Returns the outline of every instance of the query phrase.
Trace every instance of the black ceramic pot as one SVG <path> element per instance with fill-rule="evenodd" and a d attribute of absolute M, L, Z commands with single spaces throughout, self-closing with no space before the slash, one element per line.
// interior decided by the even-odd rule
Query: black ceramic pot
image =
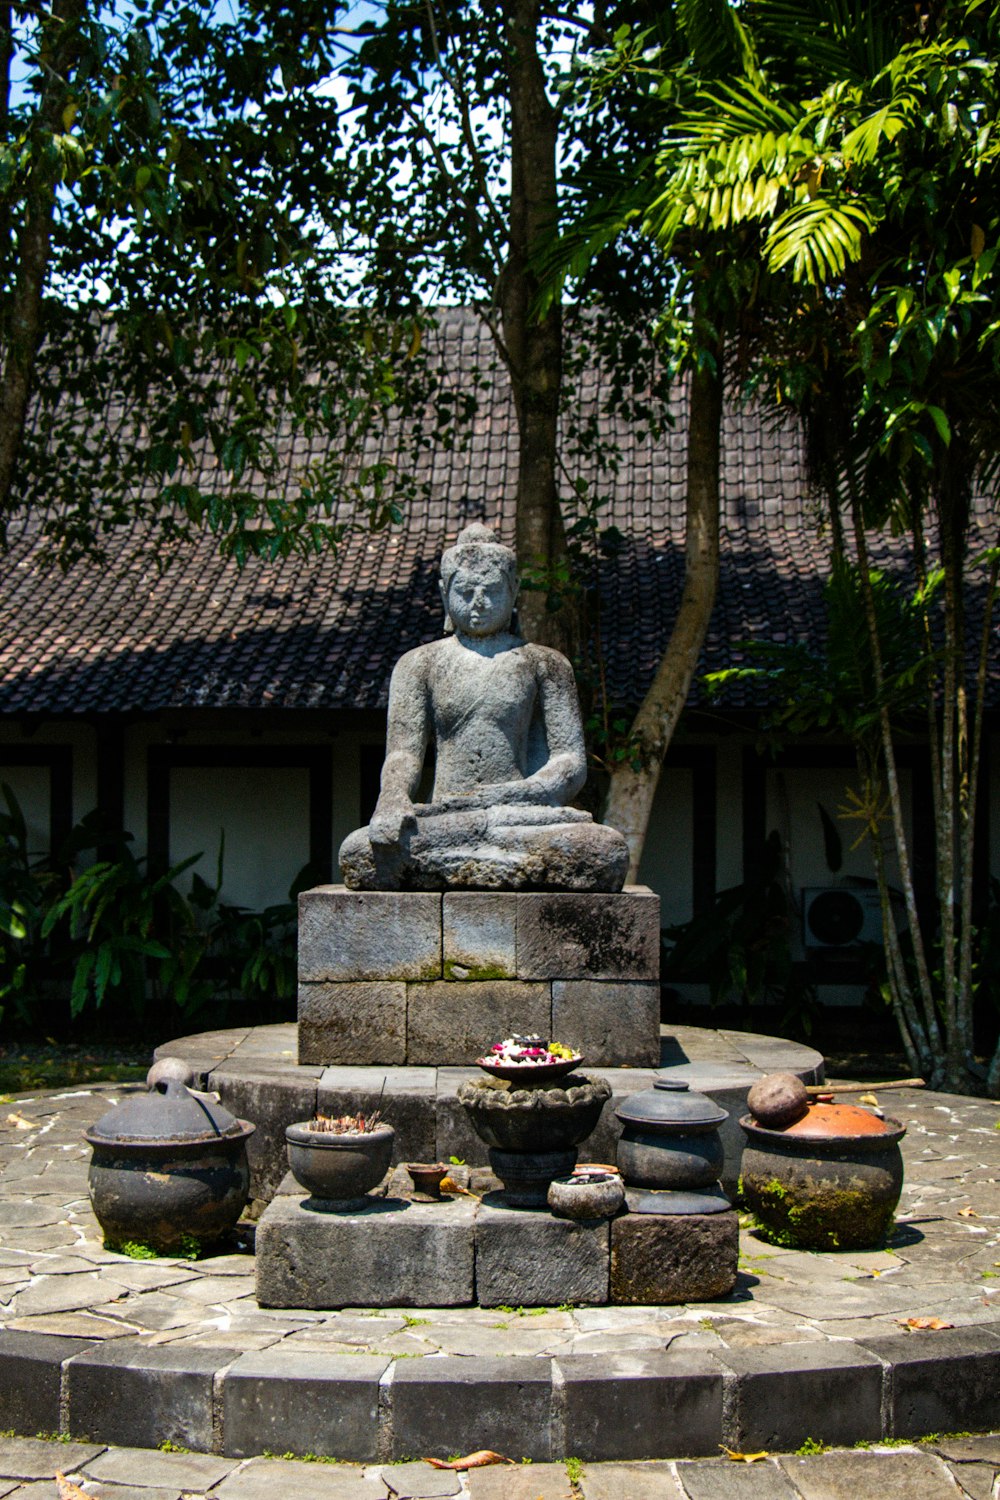
<path fill-rule="evenodd" d="M 885 1119 L 885 1132 L 808 1137 L 761 1127 L 748 1116 L 739 1121 L 747 1137 L 741 1172 L 742 1197 L 769 1237 L 782 1244 L 810 1250 L 871 1249 L 883 1244 L 891 1228 L 903 1185 L 903 1164 L 899 1144 L 906 1130 L 897 1120 Z"/>
<path fill-rule="evenodd" d="M 192 1092 L 174 1079 L 163 1081 L 148 1093 L 127 1098 L 84 1134 L 93 1151 L 88 1181 L 92 1205 L 110 1248 L 135 1241 L 167 1254 L 185 1250 L 192 1240 L 200 1245 L 214 1242 L 234 1227 L 248 1199 L 250 1182 L 245 1143 L 256 1127 L 234 1117 L 220 1105 Z"/>
<path fill-rule="evenodd" d="M 343 1134 L 314 1130 L 309 1122 L 298 1122 L 288 1126 L 285 1135 L 290 1169 L 298 1182 L 315 1198 L 333 1204 L 350 1202 L 363 1197 L 381 1182 L 390 1166 L 395 1138 L 394 1127 L 384 1124 L 371 1131 Z"/>
<path fill-rule="evenodd" d="M 651 1089 L 630 1096 L 614 1111 L 624 1127 L 617 1148 L 617 1164 L 628 1187 L 677 1191 L 699 1190 L 717 1184 L 725 1156 L 717 1128 L 729 1115 L 705 1095 L 690 1090 L 686 1083 L 660 1078 Z"/>

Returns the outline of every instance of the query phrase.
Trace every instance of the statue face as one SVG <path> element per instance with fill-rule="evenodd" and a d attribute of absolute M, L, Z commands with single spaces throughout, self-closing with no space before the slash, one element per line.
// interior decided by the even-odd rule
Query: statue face
<path fill-rule="evenodd" d="M 514 604 L 514 595 L 505 573 L 488 562 L 471 564 L 458 568 L 452 577 L 447 590 L 442 589 L 446 610 L 456 631 L 472 638 L 484 638 L 496 634 L 509 626 Z"/>

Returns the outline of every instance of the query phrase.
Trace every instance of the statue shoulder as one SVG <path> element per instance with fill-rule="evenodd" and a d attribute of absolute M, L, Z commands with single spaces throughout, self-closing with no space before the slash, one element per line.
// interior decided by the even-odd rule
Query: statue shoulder
<path fill-rule="evenodd" d="M 573 668 L 569 660 L 561 653 L 555 649 L 534 643 L 526 643 L 524 648 L 533 664 L 536 675 L 557 683 L 576 684 Z"/>
<path fill-rule="evenodd" d="M 411 649 L 402 655 L 397 661 L 391 676 L 402 680 L 406 679 L 425 678 L 431 666 L 440 655 L 441 648 L 448 643 L 444 640 L 437 640 Z"/>

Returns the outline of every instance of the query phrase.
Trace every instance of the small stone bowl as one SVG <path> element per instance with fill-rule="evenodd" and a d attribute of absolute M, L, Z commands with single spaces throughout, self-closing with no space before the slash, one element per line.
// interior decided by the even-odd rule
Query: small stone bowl
<path fill-rule="evenodd" d="M 436 1199 L 441 1199 L 441 1184 L 449 1170 L 447 1165 L 439 1162 L 434 1164 L 416 1163 L 406 1163 L 406 1168 L 413 1182 L 414 1190 Z"/>
<path fill-rule="evenodd" d="M 595 1221 L 611 1217 L 621 1209 L 625 1199 L 625 1191 L 621 1176 L 611 1172 L 575 1173 L 573 1175 L 554 1179 L 549 1186 L 547 1197 L 548 1205 L 555 1215 L 579 1221 Z"/>

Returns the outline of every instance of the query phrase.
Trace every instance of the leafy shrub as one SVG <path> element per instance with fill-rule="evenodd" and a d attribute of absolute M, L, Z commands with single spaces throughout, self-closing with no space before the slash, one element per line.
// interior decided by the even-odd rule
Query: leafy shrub
<path fill-rule="evenodd" d="M 296 983 L 296 898 L 299 890 L 316 881 L 316 872 L 307 865 L 295 879 L 286 901 L 255 911 L 221 900 L 225 839 L 220 841 L 214 885 L 194 873 L 186 895 L 177 882 L 202 856 L 195 854 L 160 875 L 149 874 L 146 860 L 133 854 L 131 833 L 107 830 L 95 812 L 82 819 L 57 852 L 36 857 L 29 853 L 25 820 L 10 786 L 1 786 L 6 812 L 0 814 L 0 1012 L 12 1004 L 16 1021 L 29 1028 L 40 1024 L 52 998 L 68 999 L 70 1020 L 101 1010 L 109 1018 L 141 1022 L 155 1015 L 158 1026 L 210 1012 L 220 1024 L 237 1007 L 243 1020 L 273 1019 L 293 1000 Z M 102 856 L 88 863 L 80 858 L 93 852 Z"/>

